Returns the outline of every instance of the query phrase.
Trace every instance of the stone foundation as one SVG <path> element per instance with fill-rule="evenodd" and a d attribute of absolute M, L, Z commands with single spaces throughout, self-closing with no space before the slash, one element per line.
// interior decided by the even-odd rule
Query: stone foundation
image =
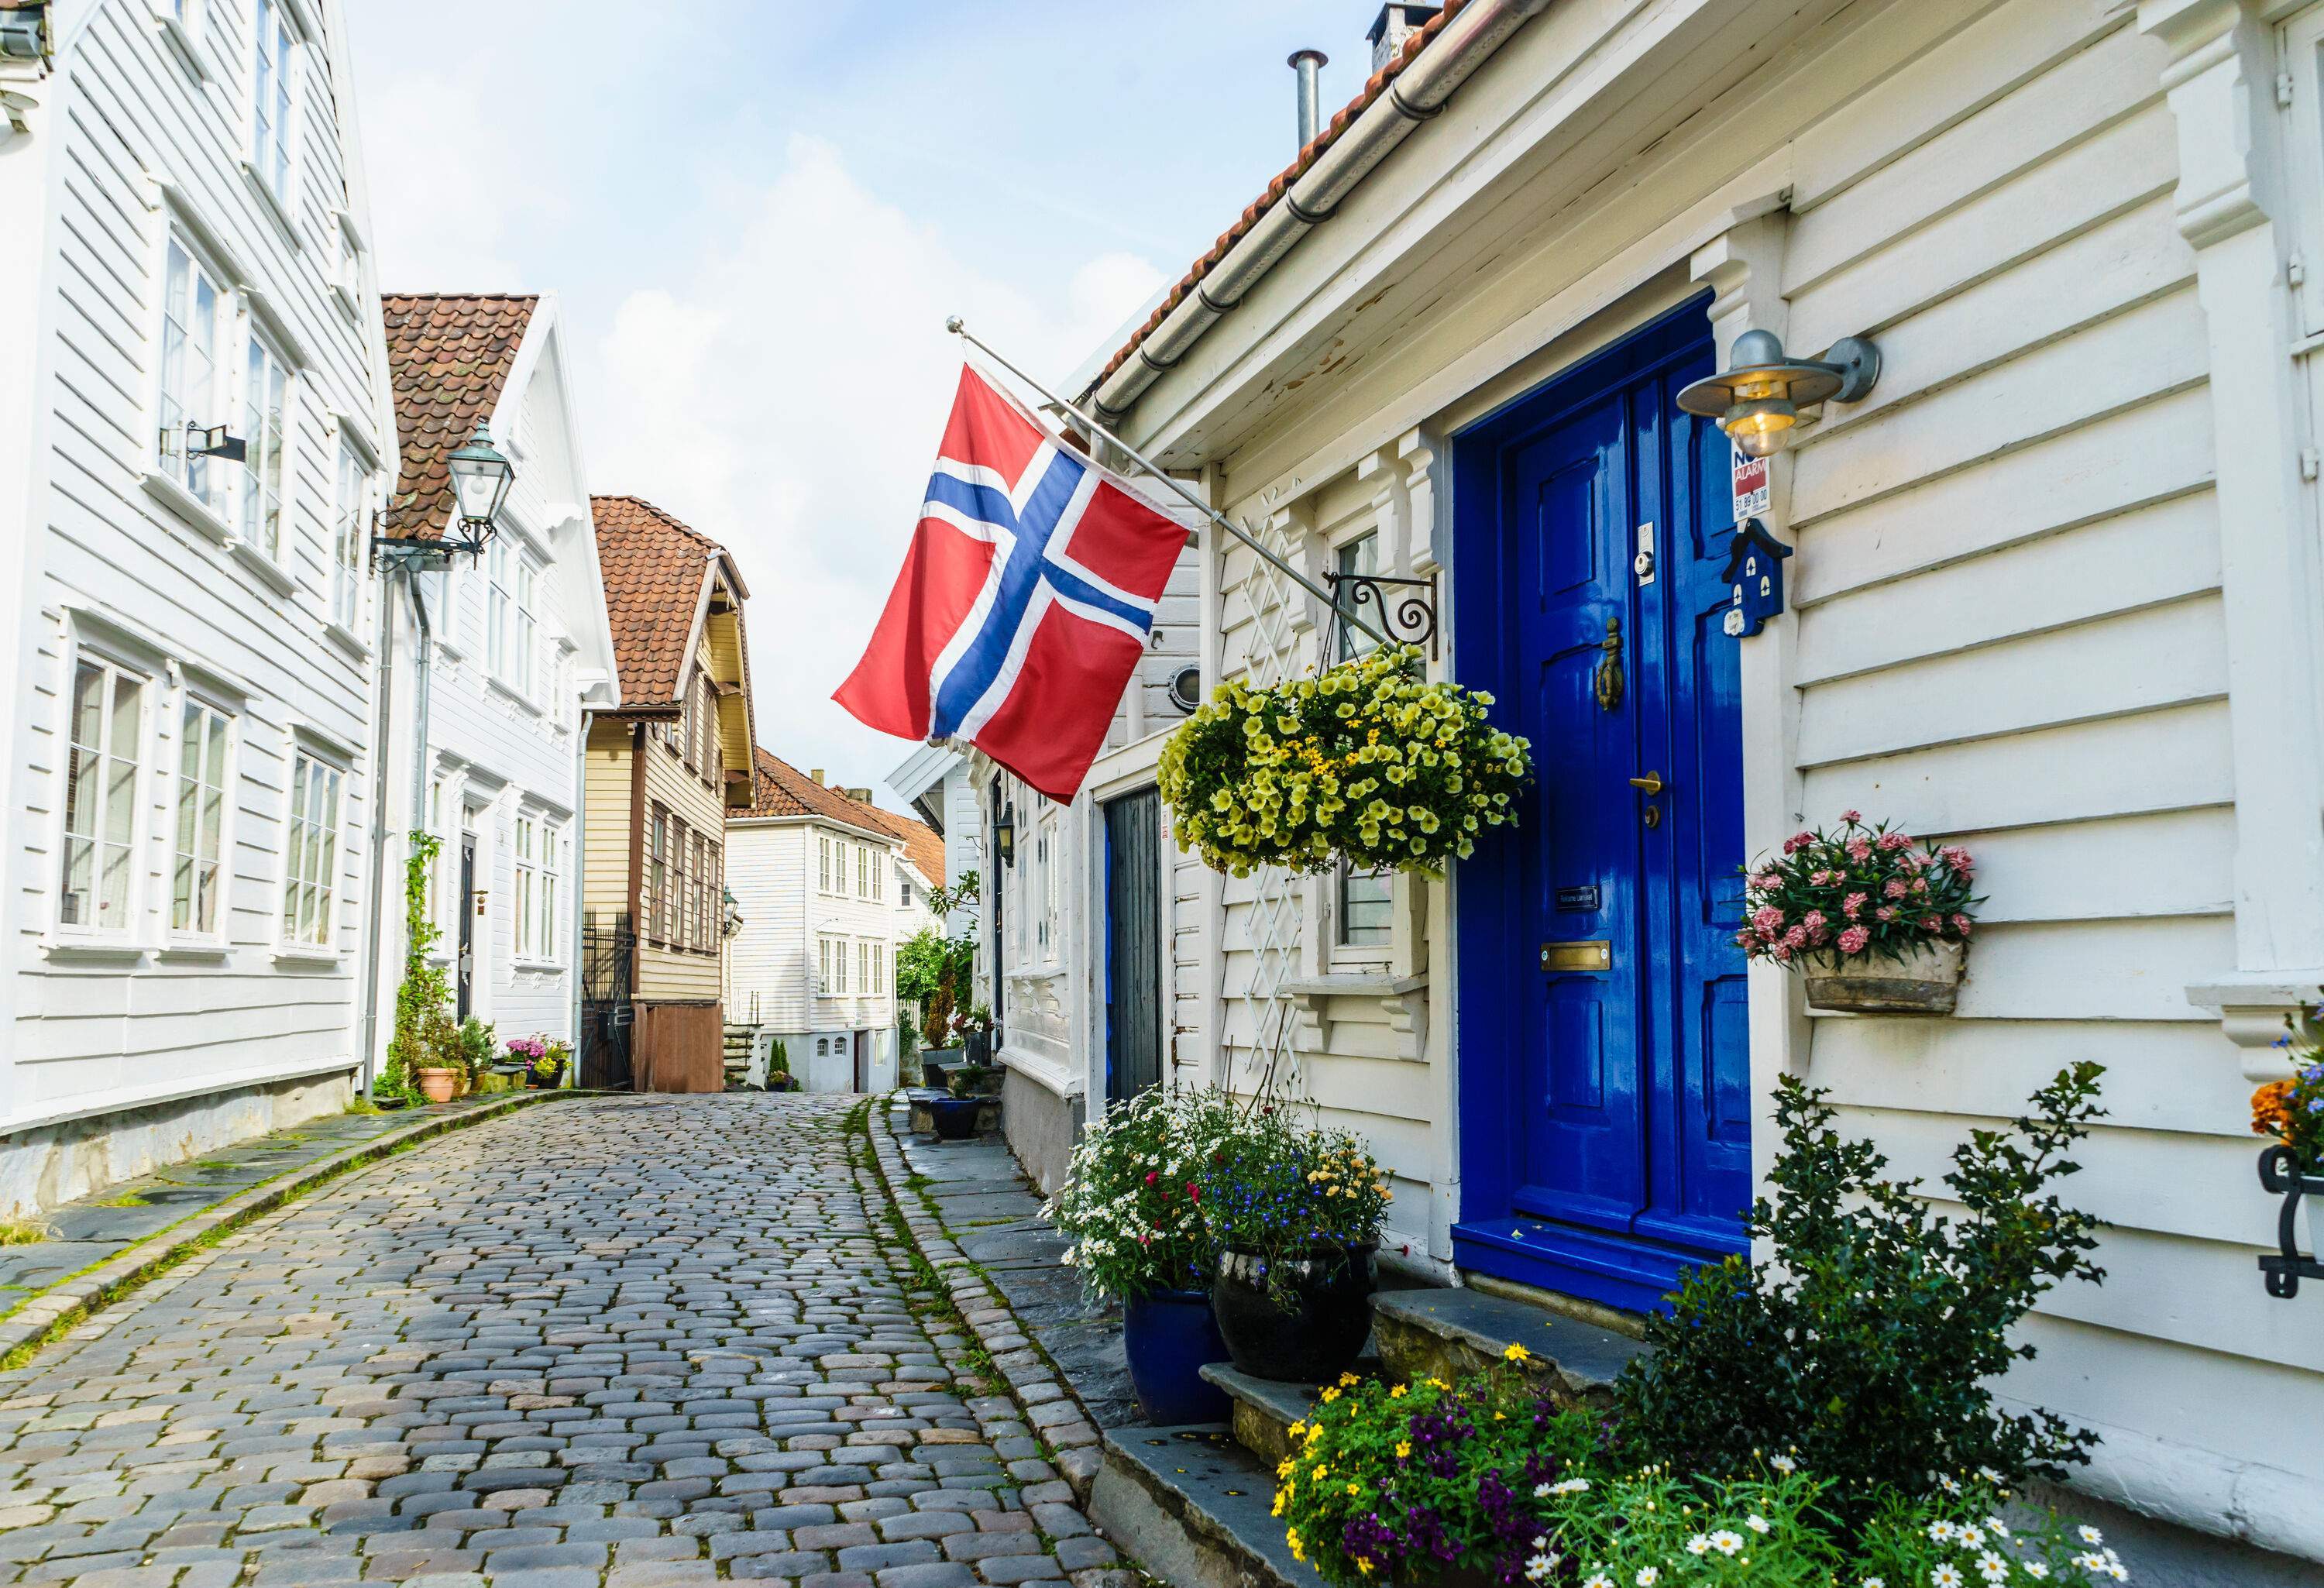
<path fill-rule="evenodd" d="M 1085 1121 L 1082 1099 L 1063 1097 L 1012 1066 L 1004 1072 L 1002 1124 L 1009 1148 L 1045 1196 L 1054 1193 L 1065 1178 L 1072 1152 Z"/>
<path fill-rule="evenodd" d="M 195 1096 L 32 1128 L 0 1139 L 0 1217 L 32 1219 L 59 1205 L 226 1146 L 345 1110 L 354 1096 L 353 1066 L 346 1071 Z"/>

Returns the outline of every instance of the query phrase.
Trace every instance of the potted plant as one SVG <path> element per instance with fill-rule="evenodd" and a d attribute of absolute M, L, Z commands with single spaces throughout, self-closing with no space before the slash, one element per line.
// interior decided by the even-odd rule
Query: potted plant
<path fill-rule="evenodd" d="M 990 1064 L 992 1020 L 989 1009 L 981 1003 L 953 1016 L 952 1024 L 954 1041 L 964 1052 L 966 1066 L 981 1070 Z"/>
<path fill-rule="evenodd" d="M 1210 1140 L 1231 1120 L 1232 1104 L 1222 1093 L 1168 1092 L 1156 1087 L 1088 1129 L 1074 1150 L 1066 1179 L 1043 1212 L 1073 1242 L 1063 1260 L 1079 1272 L 1088 1295 L 1122 1304 L 1123 1343 L 1136 1399 L 1146 1422 L 1158 1426 L 1226 1421 L 1232 1411 L 1226 1395 L 1200 1377 L 1204 1364 L 1230 1360 L 1209 1301 L 1213 1248 L 1203 1214 L 1202 1179 L 1208 1167 Z"/>
<path fill-rule="evenodd" d="M 2319 1036 L 2319 1022 L 2324 1022 L 2324 1002 L 2298 1017 L 2285 1016 L 2286 1035 L 2276 1041 L 2292 1064 L 2292 1075 L 2262 1085 L 2252 1096 L 2253 1131 L 2273 1142 L 2261 1155 L 2260 1177 L 2264 1187 L 2287 1196 L 2290 1214 L 2278 1229 L 2278 1243 L 2292 1248 L 2281 1255 L 2288 1264 L 2302 1251 L 2311 1257 L 2324 1257 L 2312 1233 L 2313 1196 L 2324 1176 L 2324 1037 Z M 2282 1282 L 2271 1276 L 2271 1288 L 2284 1296 L 2292 1289 L 2275 1289 Z M 2298 1275 L 2284 1276 L 2295 1288 Z"/>
<path fill-rule="evenodd" d="M 450 1102 L 456 1094 L 462 1052 L 459 1029 L 449 1014 L 439 1009 L 423 1017 L 419 1030 L 420 1053 L 416 1076 L 420 1093 L 430 1104 Z"/>
<path fill-rule="evenodd" d="M 939 1139 L 950 1141 L 966 1140 L 975 1137 L 982 1111 L 988 1100 L 971 1092 L 960 1074 L 954 1074 L 948 1081 L 949 1091 L 946 1095 L 929 1099 L 927 1103 L 933 1125 Z"/>
<path fill-rule="evenodd" d="M 1342 860 L 1359 869 L 1396 868 L 1437 877 L 1452 858 L 1467 858 L 1482 830 L 1516 821 L 1515 800 L 1531 770 L 1528 741 L 1490 726 L 1491 695 L 1425 680 L 1419 650 L 1391 645 L 1321 673 L 1260 690 L 1231 679 L 1175 732 L 1160 753 L 1157 779 L 1179 847 L 1196 851 L 1206 865 L 1239 877 L 1265 863 L 1322 873 Z"/>
<path fill-rule="evenodd" d="M 557 1040 L 539 1039 L 541 1043 L 540 1051 L 531 1058 L 527 1070 L 527 1085 L 534 1089 L 552 1089 L 561 1085 L 572 1051 L 570 1044 Z"/>
<path fill-rule="evenodd" d="M 1235 1367 L 1256 1377 L 1297 1383 L 1327 1383 L 1354 1362 L 1369 1333 L 1378 1233 L 1392 1193 L 1360 1140 L 1350 1132 L 1299 1124 L 1283 1105 L 1265 1097 L 1240 1105 L 1209 1145 L 1207 1171 L 1203 1177 L 1206 1223 L 1218 1251 L 1212 1288 L 1213 1310 Z"/>
<path fill-rule="evenodd" d="M 1784 842 L 1782 854 L 1746 868 L 1744 918 L 1735 940 L 1748 956 L 1803 972 L 1810 1007 L 1859 1013 L 1950 1013 L 1955 1007 L 1975 906 L 1984 901 L 1972 894 L 1973 860 L 1960 845 L 1923 844 L 1885 823 L 1867 827 L 1858 811 L 1848 810 L 1836 831 L 1802 831 Z"/>
<path fill-rule="evenodd" d="M 460 1023 L 458 1029 L 460 1065 L 456 1095 L 463 1095 L 475 1087 L 476 1082 L 493 1062 L 496 1033 L 493 1024 L 472 1016 Z"/>

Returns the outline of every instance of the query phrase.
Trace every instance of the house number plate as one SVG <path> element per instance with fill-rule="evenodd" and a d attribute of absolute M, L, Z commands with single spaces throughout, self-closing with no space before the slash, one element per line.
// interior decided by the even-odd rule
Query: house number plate
<path fill-rule="evenodd" d="M 1610 940 L 1592 940 L 1544 943 L 1541 948 L 1541 965 L 1545 972 L 1598 972 L 1610 969 Z"/>
<path fill-rule="evenodd" d="M 1559 887 L 1554 891 L 1554 908 L 1560 911 L 1596 911 L 1601 908 L 1600 890 L 1598 884 Z"/>

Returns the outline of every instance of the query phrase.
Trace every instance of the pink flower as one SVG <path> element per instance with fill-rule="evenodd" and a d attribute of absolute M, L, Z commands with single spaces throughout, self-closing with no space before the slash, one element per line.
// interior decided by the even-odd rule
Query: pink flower
<path fill-rule="evenodd" d="M 1925 877 L 1914 877 L 1911 883 L 1912 891 L 1916 895 L 1925 895 L 1929 891 L 1929 885 Z"/>
<path fill-rule="evenodd" d="M 1928 863 L 1928 859 L 1924 853 L 1918 851 L 1907 851 L 1899 854 L 1897 858 L 1898 864 L 1907 870 L 1917 872 Z"/>
<path fill-rule="evenodd" d="M 1892 922 L 1897 919 L 1899 913 L 1895 908 L 1884 906 L 1876 910 L 1877 919 L 1884 923 Z"/>
<path fill-rule="evenodd" d="M 1940 917 L 1932 915 L 1922 919 L 1920 925 L 1923 929 L 1932 934 L 1941 934 L 1943 923 Z"/>
<path fill-rule="evenodd" d="M 1861 820 L 1861 813 L 1855 809 L 1847 809 L 1840 814 L 1841 822 L 1850 825 L 1858 824 Z"/>
<path fill-rule="evenodd" d="M 1785 932 L 1783 941 L 1787 947 L 1797 949 L 1807 946 L 1809 935 L 1805 927 L 1794 925 Z"/>
<path fill-rule="evenodd" d="M 1748 954 L 1757 952 L 1762 946 L 1763 941 L 1757 933 L 1748 928 L 1739 931 L 1734 940 L 1737 946 L 1745 950 Z"/>
<path fill-rule="evenodd" d="M 1869 840 L 1860 837 L 1849 841 L 1846 847 L 1848 853 L 1852 860 L 1861 862 L 1868 858 L 1872 852 L 1872 845 Z"/>
<path fill-rule="evenodd" d="M 1752 915 L 1752 922 L 1761 932 L 1772 936 L 1783 927 L 1784 919 L 1784 910 L 1775 905 L 1764 905 Z"/>
<path fill-rule="evenodd" d="M 1851 956 L 1862 953 L 1868 943 L 1870 936 L 1868 928 L 1862 926 L 1853 926 L 1843 931 L 1839 937 L 1839 946 L 1843 954 Z"/>
<path fill-rule="evenodd" d="M 1821 929 L 1827 919 L 1821 910 L 1810 909 L 1803 919 L 1803 924 L 1809 931 L 1813 932 Z"/>
<path fill-rule="evenodd" d="M 1778 943 L 1772 950 L 1772 957 L 1779 963 L 1788 961 L 1793 956 L 1793 950 L 1788 946 Z"/>
<path fill-rule="evenodd" d="M 1868 895 L 1862 891 L 1855 891 L 1848 894 L 1843 901 L 1843 913 L 1852 920 L 1858 915 L 1868 901 Z"/>
<path fill-rule="evenodd" d="M 1968 938 L 1972 933 L 1972 921 L 1965 914 L 1955 913 L 1950 919 L 1955 929 L 1963 939 Z"/>
<path fill-rule="evenodd" d="M 1787 839 L 1783 846 L 1784 854 L 1793 854 L 1810 846 L 1814 841 L 1813 835 L 1808 832 L 1803 831 Z"/>
<path fill-rule="evenodd" d="M 1974 872 L 1974 863 L 1969 853 L 1959 845 L 1944 845 L 1939 851 L 1940 856 L 1952 871 L 1964 879 L 1971 877 Z"/>
<path fill-rule="evenodd" d="M 1900 899 L 1905 896 L 1908 891 L 1906 882 L 1902 878 L 1893 878 L 1886 883 L 1883 891 L 1886 897 L 1892 899 Z"/>
<path fill-rule="evenodd" d="M 1764 892 L 1773 891 L 1780 885 L 1780 879 L 1774 872 L 1764 872 L 1750 878 L 1748 883 L 1749 889 Z"/>
<path fill-rule="evenodd" d="M 1891 831 L 1881 836 L 1877 842 L 1878 848 L 1886 851 L 1894 851 L 1907 848 L 1913 842 L 1908 835 L 1901 831 Z"/>

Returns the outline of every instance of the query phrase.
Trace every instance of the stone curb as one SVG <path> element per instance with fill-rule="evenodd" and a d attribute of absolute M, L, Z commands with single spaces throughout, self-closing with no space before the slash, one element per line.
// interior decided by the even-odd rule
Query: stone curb
<path fill-rule="evenodd" d="M 321 1158 L 241 1193 L 146 1239 L 97 1267 L 62 1281 L 27 1300 L 0 1322 L 0 1371 L 13 1371 L 97 1312 L 163 1272 L 203 1244 L 342 1175 L 406 1146 L 561 1098 L 606 1095 L 573 1087 L 520 1093 L 503 1102 L 427 1120 Z"/>
<path fill-rule="evenodd" d="M 1009 1302 L 989 1283 L 918 1197 L 905 1195 L 910 1173 L 899 1147 L 893 1113 L 884 1097 L 874 1100 L 885 1127 L 870 1132 L 881 1170 L 916 1249 L 944 1280 L 964 1320 L 1010 1385 L 1013 1399 L 1024 1408 L 1028 1424 L 1057 1452 L 1056 1464 L 1077 1501 L 1085 1506 L 1102 1459 L 1102 1435 L 1087 1404 L 1015 1317 Z"/>

